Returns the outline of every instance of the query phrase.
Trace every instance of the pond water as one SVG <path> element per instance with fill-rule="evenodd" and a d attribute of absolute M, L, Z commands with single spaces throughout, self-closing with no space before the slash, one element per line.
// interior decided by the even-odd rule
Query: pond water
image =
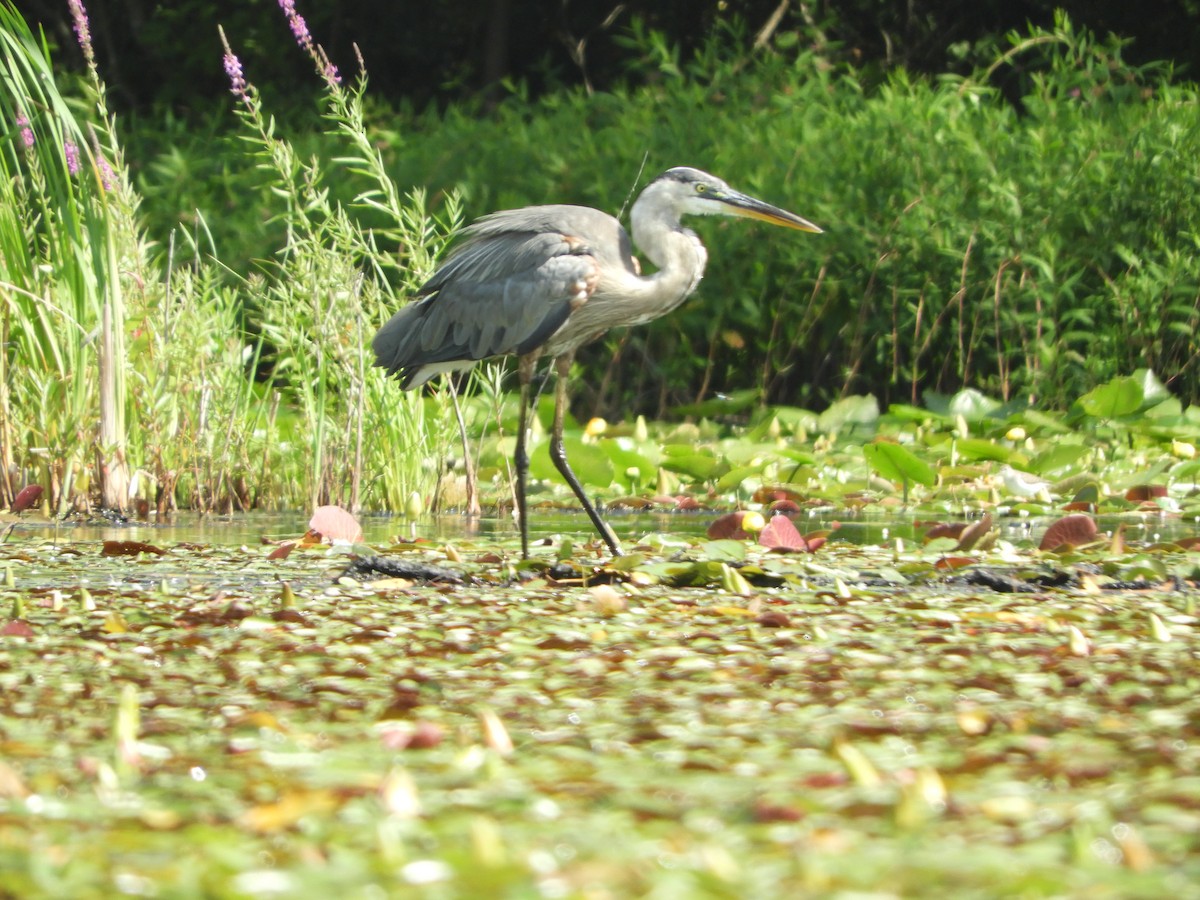
<path fill-rule="evenodd" d="M 135 522 L 125 525 L 21 522 L 9 537 L 8 544 L 25 540 L 56 540 L 66 542 L 110 540 L 135 540 L 159 544 L 186 542 L 216 546 L 259 545 L 263 538 L 278 540 L 299 537 L 308 529 L 308 513 L 251 513 L 232 516 L 197 515 L 184 512 L 167 523 Z M 417 538 L 439 543 L 494 539 L 515 541 L 519 533 L 512 518 L 482 517 L 474 518 L 461 515 L 425 516 L 415 521 L 395 515 L 365 514 L 358 516 L 367 545 L 383 547 L 398 540 Z M 918 542 L 931 520 L 930 516 L 885 516 L 842 511 L 796 516 L 795 523 L 802 533 L 835 529 L 831 538 L 861 544 L 878 544 L 897 538 Z M 633 543 L 651 533 L 665 533 L 689 539 L 702 539 L 710 523 L 725 510 L 679 512 L 610 512 L 605 517 L 622 543 Z M 1101 517 L 1097 523 L 1104 534 L 1124 523 L 1127 541 L 1151 543 L 1200 533 L 1197 523 L 1159 515 Z M 530 514 L 531 540 L 565 536 L 584 541 L 594 534 L 590 523 L 582 511 L 534 510 Z M 1033 539 L 1058 516 L 1030 517 L 998 517 L 994 526 L 1002 539 L 1016 543 Z"/>

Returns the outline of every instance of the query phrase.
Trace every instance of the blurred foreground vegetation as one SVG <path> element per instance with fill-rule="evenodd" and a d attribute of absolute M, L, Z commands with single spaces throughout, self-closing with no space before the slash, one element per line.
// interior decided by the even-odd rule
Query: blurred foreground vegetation
<path fill-rule="evenodd" d="M 29 101 L 38 80 L 18 65 L 21 52 L 51 65 L 31 39 L 8 48 L 6 162 L 12 214 L 4 244 L 6 392 L 1 398 L 9 492 L 30 478 L 46 483 L 55 510 L 113 480 L 105 497 L 141 496 L 165 511 L 176 505 L 223 509 L 327 502 L 390 508 L 429 503 L 442 459 L 454 454 L 448 402 L 402 394 L 370 369 L 365 347 L 374 328 L 430 273 L 457 223 L 498 207 L 569 201 L 619 212 L 645 180 L 671 164 L 698 165 L 828 228 L 816 239 L 717 221 L 694 224 L 710 246 L 710 269 L 698 294 L 675 315 L 650 327 L 614 333 L 580 355 L 576 407 L 578 417 L 679 416 L 720 394 L 731 398 L 718 411 L 743 418 L 767 405 L 819 408 L 846 394 L 873 394 L 887 405 L 972 386 L 998 398 L 1062 409 L 1095 384 L 1145 367 L 1187 404 L 1198 395 L 1200 121 L 1194 84 L 1177 82 L 1167 65 L 1126 63 L 1120 40 L 1093 36 L 1060 17 L 1054 29 L 1011 35 L 1007 49 L 967 76 L 867 78 L 829 48 L 781 32 L 765 50 L 751 51 L 754 35 L 724 24 L 686 60 L 661 34 L 632 24 L 624 33 L 633 79 L 608 91 L 566 90 L 530 97 L 518 83 L 493 107 L 473 100 L 425 112 L 373 103 L 344 64 L 341 83 L 321 78 L 320 125 L 295 114 L 276 122 L 253 87 L 207 123 L 142 114 L 114 128 L 104 101 L 103 63 L 81 84 L 65 83 L 72 103 Z M 494 370 L 484 369 L 481 400 L 466 409 L 471 432 L 512 428 Z M 56 129 L 76 117 L 76 145 L 91 153 L 94 173 L 114 167 L 117 186 L 72 176 Z M 116 377 L 104 405 L 98 372 L 107 334 Z M 15 121 L 28 117 L 37 140 L 28 148 Z M 279 52 L 303 52 L 290 45 L 281 19 Z M 87 226 L 63 235 L 73 217 Z M 5 32 L 21 32 L 13 11 Z"/>

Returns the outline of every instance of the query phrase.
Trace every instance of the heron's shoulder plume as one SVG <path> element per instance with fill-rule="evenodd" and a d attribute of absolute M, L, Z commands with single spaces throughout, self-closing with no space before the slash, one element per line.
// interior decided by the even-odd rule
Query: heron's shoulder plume
<path fill-rule="evenodd" d="M 545 205 L 498 211 L 479 218 L 462 233 L 469 242 L 505 234 L 518 233 L 564 233 L 570 230 L 570 224 L 590 222 L 593 218 L 610 219 L 606 214 L 588 207 L 565 205 Z"/>

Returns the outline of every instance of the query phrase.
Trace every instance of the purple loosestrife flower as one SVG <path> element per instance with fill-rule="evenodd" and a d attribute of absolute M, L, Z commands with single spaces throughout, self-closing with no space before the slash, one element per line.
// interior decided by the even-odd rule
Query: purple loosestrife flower
<path fill-rule="evenodd" d="M 253 108 L 253 103 L 249 92 L 250 87 L 246 80 L 241 62 L 234 53 L 226 37 L 223 28 L 219 27 L 218 29 L 224 50 L 223 65 L 230 82 L 230 88 L 235 97 L 248 107 Z"/>
<path fill-rule="evenodd" d="M 295 38 L 300 46 L 311 54 L 314 49 L 312 38 L 305 20 L 297 11 L 295 7 L 295 0 L 278 0 L 281 7 L 288 19 L 289 25 Z"/>
<path fill-rule="evenodd" d="M 90 27 L 87 13 L 82 0 L 68 0 L 68 6 L 72 16 L 78 41 L 90 68 L 95 68 L 95 59 L 93 46 L 90 33 Z"/>
<path fill-rule="evenodd" d="M 93 132 L 91 136 L 96 165 L 99 172 L 101 182 L 104 189 L 110 191 L 113 189 L 116 180 L 113 168 L 105 157 L 97 135 Z"/>
<path fill-rule="evenodd" d="M 20 132 L 21 140 L 24 147 L 28 150 L 32 149 L 35 144 L 35 136 L 30 126 L 29 120 L 23 113 L 19 113 L 16 119 L 16 124 Z"/>
<path fill-rule="evenodd" d="M 319 60 L 322 76 L 329 86 L 341 85 L 341 77 L 336 65 L 331 62 L 323 49 L 318 46 Z"/>
<path fill-rule="evenodd" d="M 226 52 L 223 59 L 225 71 L 231 82 L 231 92 L 240 99 L 244 100 L 247 86 L 241 64 L 237 57 L 231 52 Z"/>
<path fill-rule="evenodd" d="M 103 155 L 97 155 L 97 161 L 100 172 L 101 181 L 105 190 L 112 190 L 114 186 L 115 173 L 108 161 Z"/>
<path fill-rule="evenodd" d="M 80 166 L 80 156 L 78 146 L 73 142 L 69 140 L 64 142 L 64 151 L 67 167 L 70 174 L 74 176 L 78 174 Z"/>
<path fill-rule="evenodd" d="M 330 87 L 335 87 L 341 84 L 341 77 L 337 68 L 329 59 L 323 48 L 314 43 L 305 19 L 296 11 L 295 0 L 279 0 L 279 4 L 288 20 L 289 26 L 299 46 L 307 52 L 316 64 L 318 72 Z"/>

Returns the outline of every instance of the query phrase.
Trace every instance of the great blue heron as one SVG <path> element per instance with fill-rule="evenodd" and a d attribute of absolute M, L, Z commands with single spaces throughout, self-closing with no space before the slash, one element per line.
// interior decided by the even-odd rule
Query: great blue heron
<path fill-rule="evenodd" d="M 465 369 L 485 358 L 514 354 L 519 357 L 519 424 L 514 462 L 517 478 L 516 496 L 523 557 L 529 558 L 525 487 L 529 463 L 526 439 L 530 386 L 537 359 L 546 354 L 554 359 L 557 377 L 550 456 L 613 554 L 620 555 L 619 545 L 569 466 L 563 443 L 567 377 L 576 350 L 614 327 L 644 324 L 674 310 L 696 289 L 705 268 L 707 252 L 695 233 L 681 225 L 682 215 L 732 215 L 752 218 L 803 231 L 819 233 L 821 229 L 805 219 L 731 189 L 723 180 L 691 167 L 670 168 L 647 185 L 634 204 L 630 216 L 634 241 L 658 271 L 642 276 L 628 236 L 616 218 L 595 209 L 565 205 L 538 206 L 492 213 L 465 229 L 465 239 L 418 292 L 416 301 L 397 311 L 373 338 L 374 364 L 401 378 L 402 389 L 419 387 L 438 374 Z"/>

